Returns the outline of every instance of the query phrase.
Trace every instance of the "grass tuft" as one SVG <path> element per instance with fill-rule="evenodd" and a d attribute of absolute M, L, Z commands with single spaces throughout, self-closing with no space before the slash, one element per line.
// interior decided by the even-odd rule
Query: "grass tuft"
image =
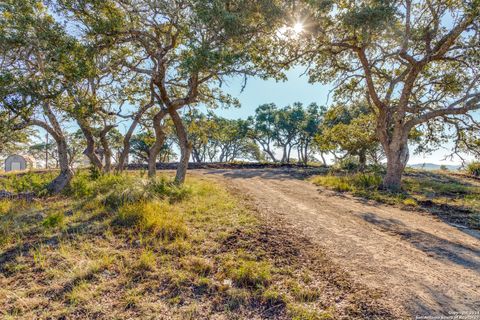
<path fill-rule="evenodd" d="M 229 274 L 232 279 L 238 287 L 255 288 L 266 287 L 270 283 L 272 279 L 271 273 L 272 269 L 271 265 L 267 262 L 263 261 L 259 262 L 255 261 L 249 261 L 241 260 L 236 267 L 234 267 L 229 270 Z"/>
<path fill-rule="evenodd" d="M 0 203 L 0 215 L 4 215 L 10 212 L 12 208 L 12 201 L 8 200 L 1 200 Z"/>
<path fill-rule="evenodd" d="M 213 264 L 207 259 L 201 257 L 191 256 L 183 259 L 182 263 L 185 268 L 190 271 L 196 274 L 204 277 L 208 275 L 212 272 L 213 268 Z"/>
<path fill-rule="evenodd" d="M 140 270 L 147 271 L 151 271 L 155 269 L 156 267 L 156 258 L 154 253 L 150 250 L 144 250 L 140 256 L 138 263 L 138 269 Z"/>
<path fill-rule="evenodd" d="M 165 201 L 153 201 L 153 202 L 129 204 L 123 206 L 119 209 L 118 214 L 114 222 L 119 225 L 126 227 L 135 227 L 142 232 L 146 232 L 166 240 L 172 240 L 186 238 L 188 234 L 188 231 L 186 225 L 180 215 L 175 209 L 175 208 Z"/>

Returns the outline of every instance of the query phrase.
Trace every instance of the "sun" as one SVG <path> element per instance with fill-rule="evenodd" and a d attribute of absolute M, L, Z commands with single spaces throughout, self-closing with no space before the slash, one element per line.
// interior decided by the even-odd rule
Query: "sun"
<path fill-rule="evenodd" d="M 304 29 L 304 25 L 300 22 L 297 22 L 293 25 L 292 30 L 295 35 L 298 35 L 302 33 Z"/>
<path fill-rule="evenodd" d="M 287 39 L 298 38 L 304 31 L 304 24 L 301 22 L 297 22 L 291 25 L 286 25 L 277 30 L 277 36 L 278 36 L 283 39 Z"/>

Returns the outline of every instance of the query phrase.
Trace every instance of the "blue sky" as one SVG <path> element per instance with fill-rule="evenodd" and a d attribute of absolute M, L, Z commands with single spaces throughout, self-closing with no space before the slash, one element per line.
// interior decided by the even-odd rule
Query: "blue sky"
<path fill-rule="evenodd" d="M 242 105 L 242 108 L 237 108 L 219 109 L 215 110 L 216 114 L 229 118 L 246 118 L 254 113 L 255 109 L 260 105 L 266 103 L 275 103 L 277 106 L 282 107 L 297 102 L 302 102 L 305 106 L 315 101 L 320 105 L 326 105 L 329 87 L 318 84 L 312 84 L 308 83 L 308 75 L 302 75 L 304 69 L 300 68 L 296 68 L 287 72 L 288 77 L 288 81 L 282 82 L 278 82 L 274 80 L 264 80 L 257 78 L 252 78 L 248 79 L 247 85 L 243 91 L 241 90 L 243 85 L 243 78 L 232 79 L 228 83 L 223 85 L 222 89 L 233 96 L 239 98 Z"/>
<path fill-rule="evenodd" d="M 327 105 L 332 103 L 332 95 L 328 99 L 328 94 L 331 87 L 317 83 L 313 84 L 308 83 L 308 75 L 302 75 L 305 69 L 298 67 L 287 72 L 288 81 L 280 82 L 273 80 L 264 80 L 257 78 L 250 78 L 244 90 L 242 92 L 243 78 L 232 79 L 223 85 L 222 89 L 226 92 L 239 99 L 241 103 L 241 108 L 223 108 L 215 110 L 215 113 L 221 116 L 234 119 L 241 118 L 245 119 L 249 116 L 254 114 L 255 109 L 260 105 L 266 103 L 274 103 L 280 107 L 288 105 L 297 102 L 302 102 L 305 106 L 314 101 L 320 105 Z M 444 160 L 445 156 L 450 153 L 453 144 L 448 144 L 431 154 L 416 155 L 411 153 L 409 164 L 425 163 L 446 164 L 460 164 L 459 158 Z"/>

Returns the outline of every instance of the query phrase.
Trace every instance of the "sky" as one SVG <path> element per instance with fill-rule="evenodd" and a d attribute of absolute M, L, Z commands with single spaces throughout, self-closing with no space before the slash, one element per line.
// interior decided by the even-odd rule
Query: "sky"
<path fill-rule="evenodd" d="M 243 78 L 234 78 L 223 85 L 222 89 L 226 92 L 239 99 L 241 104 L 241 108 L 223 108 L 214 110 L 217 115 L 232 119 L 245 118 L 254 114 L 255 110 L 259 105 L 267 103 L 274 103 L 279 107 L 287 106 L 295 102 L 300 102 L 306 105 L 315 102 L 320 105 L 324 105 L 329 106 L 332 102 L 332 95 L 328 96 L 332 86 L 324 85 L 318 83 L 312 84 L 308 82 L 308 75 L 303 75 L 305 69 L 298 67 L 291 70 L 286 73 L 288 81 L 278 82 L 274 80 L 264 80 L 257 78 L 250 78 L 244 90 L 242 92 Z M 454 165 L 460 165 L 461 161 L 457 158 L 451 159 L 445 159 L 452 149 L 452 144 L 448 143 L 442 148 L 430 154 L 423 154 L 421 155 L 413 154 L 413 148 L 410 148 L 411 152 L 409 164 L 433 163 L 437 164 Z"/>

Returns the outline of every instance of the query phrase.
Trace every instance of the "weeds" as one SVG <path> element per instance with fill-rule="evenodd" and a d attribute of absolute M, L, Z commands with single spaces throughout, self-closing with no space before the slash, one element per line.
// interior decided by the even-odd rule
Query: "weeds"
<path fill-rule="evenodd" d="M 209 275 L 212 271 L 213 267 L 213 264 L 208 260 L 204 258 L 193 256 L 189 256 L 191 257 L 185 258 L 182 262 L 183 266 L 188 270 L 192 272 L 201 276 L 205 276 Z"/>

